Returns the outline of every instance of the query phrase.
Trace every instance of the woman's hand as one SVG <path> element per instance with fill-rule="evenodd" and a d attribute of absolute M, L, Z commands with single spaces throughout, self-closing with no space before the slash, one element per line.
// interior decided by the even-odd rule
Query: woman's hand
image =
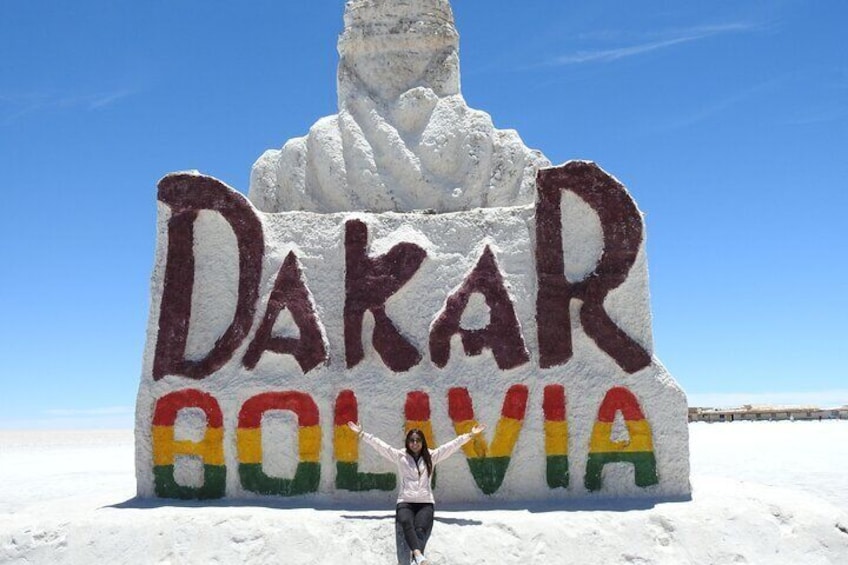
<path fill-rule="evenodd" d="M 471 434 L 475 436 L 480 434 L 481 433 L 485 430 L 487 426 L 484 424 L 478 424 L 474 426 L 473 426 L 471 430 Z"/>
<path fill-rule="evenodd" d="M 358 435 L 362 432 L 362 427 L 356 423 L 348 421 L 347 425 L 352 431 Z"/>

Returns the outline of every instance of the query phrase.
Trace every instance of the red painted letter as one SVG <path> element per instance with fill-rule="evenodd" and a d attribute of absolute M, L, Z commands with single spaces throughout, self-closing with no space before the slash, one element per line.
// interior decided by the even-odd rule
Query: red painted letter
<path fill-rule="evenodd" d="M 525 347 L 520 328 L 513 306 L 505 287 L 503 278 L 490 248 L 487 245 L 476 266 L 458 290 L 448 298 L 441 314 L 433 325 L 430 336 L 430 348 L 431 358 L 438 367 L 445 367 L 450 357 L 450 341 L 452 336 L 459 332 L 466 355 L 470 356 L 479 355 L 484 347 L 489 347 L 500 369 L 511 369 L 529 361 L 529 355 Z M 470 330 L 460 328 L 461 317 L 473 292 L 482 294 L 490 311 L 490 322 L 484 329 Z"/>
<path fill-rule="evenodd" d="M 623 186 L 593 163 L 573 161 L 559 167 L 539 170 L 537 177 L 538 195 L 536 213 L 536 256 L 538 280 L 537 318 L 541 367 L 546 368 L 566 363 L 572 357 L 571 328 L 569 305 L 572 298 L 581 299 L 580 321 L 587 335 L 625 371 L 633 373 L 650 364 L 650 354 L 616 325 L 604 309 L 603 302 L 608 293 L 626 280 L 636 258 L 642 239 L 642 219 L 637 208 Z M 564 189 L 572 191 L 586 202 L 599 216 L 603 232 L 604 251 L 593 273 L 580 282 L 572 283 L 565 278 L 562 245 L 561 194 Z"/>
<path fill-rule="evenodd" d="M 214 178 L 189 174 L 176 174 L 165 177 L 159 184 L 158 199 L 171 207 L 172 213 L 168 227 L 168 248 L 159 319 L 159 326 L 153 368 L 153 379 L 158 380 L 169 374 L 202 379 L 223 366 L 231 357 L 250 329 L 256 306 L 262 264 L 264 244 L 261 224 L 244 197 Z M 196 361 L 184 359 L 191 312 L 191 303 L 194 280 L 193 227 L 199 210 L 217 211 L 231 225 L 237 241 L 239 260 L 239 279 L 237 305 L 233 321 L 205 358 Z"/>
<path fill-rule="evenodd" d="M 362 342 L 362 323 L 365 312 L 371 310 L 375 323 L 372 343 L 385 364 L 394 372 L 403 372 L 416 365 L 421 360 L 421 354 L 400 333 L 385 313 L 385 303 L 390 296 L 398 291 L 417 271 L 426 255 L 424 249 L 412 243 L 400 243 L 384 255 L 373 259 L 367 255 L 368 232 L 366 224 L 359 220 L 351 220 L 346 223 L 345 247 L 346 251 L 346 298 L 344 310 L 345 353 L 348 368 L 355 367 L 364 357 Z"/>
<path fill-rule="evenodd" d="M 305 374 L 326 359 L 326 349 L 323 336 L 306 287 L 294 253 L 289 252 L 279 272 L 270 296 L 265 316 L 246 352 L 243 363 L 246 368 L 251 369 L 255 367 L 264 351 L 268 350 L 282 354 L 292 354 Z M 272 329 L 277 318 L 284 307 L 288 309 L 301 335 L 297 338 L 272 336 Z"/>

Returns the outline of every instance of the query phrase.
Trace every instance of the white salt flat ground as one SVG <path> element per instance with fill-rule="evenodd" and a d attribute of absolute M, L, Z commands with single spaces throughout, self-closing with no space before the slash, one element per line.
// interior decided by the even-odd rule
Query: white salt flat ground
<path fill-rule="evenodd" d="M 528 509 L 492 510 L 455 509 L 439 511 L 428 553 L 436 565 L 565 563 L 574 564 L 716 564 L 735 563 L 812 565 L 848 564 L 848 421 L 743 423 L 690 424 L 693 497 L 689 502 L 647 503 L 638 508 L 614 505 L 555 509 L 538 504 Z M 291 509 L 252 505 L 208 506 L 167 501 L 153 504 L 133 502 L 135 487 L 132 431 L 67 431 L 57 432 L 0 430 L 0 563 L 328 563 L 361 564 L 394 563 L 394 538 L 392 510 Z"/>

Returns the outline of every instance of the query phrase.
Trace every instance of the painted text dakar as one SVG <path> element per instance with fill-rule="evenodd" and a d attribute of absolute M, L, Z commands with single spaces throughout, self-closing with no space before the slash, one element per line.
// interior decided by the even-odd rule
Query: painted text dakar
<path fill-rule="evenodd" d="M 244 341 L 255 321 L 264 249 L 262 222 L 241 196 L 212 178 L 193 175 L 170 175 L 159 184 L 159 199 L 173 211 L 168 224 L 168 246 L 153 372 L 154 381 L 172 374 L 200 380 L 221 368 Z M 539 363 L 542 369 L 564 364 L 572 357 L 570 300 L 581 299 L 580 322 L 587 335 L 628 374 L 650 365 L 650 354 L 616 325 L 605 311 L 603 302 L 608 293 L 626 280 L 642 241 L 642 218 L 623 186 L 591 163 L 573 162 L 538 172 L 535 263 L 538 286 L 536 299 Z M 414 276 L 427 254 L 422 247 L 410 242 L 400 243 L 379 257 L 368 256 L 368 225 L 358 218 L 345 221 L 344 355 L 348 369 L 363 361 L 362 324 L 366 311 L 372 313 L 375 323 L 373 342 L 376 351 L 390 371 L 405 372 L 420 362 L 423 354 L 400 333 L 386 313 L 386 301 Z M 434 364 L 442 369 L 448 363 L 450 337 L 460 334 L 466 354 L 475 355 L 489 347 L 500 369 L 510 369 L 531 361 L 510 299 L 492 251 L 487 247 L 477 264 L 431 325 L 428 352 Z M 193 225 L 199 211 L 217 211 L 231 226 L 238 245 L 239 277 L 236 312 L 231 323 L 206 356 L 198 360 L 185 359 L 194 280 Z M 327 361 L 328 355 L 306 284 L 301 275 L 296 256 L 291 251 L 280 269 L 257 331 L 247 348 L 241 363 L 251 370 L 265 351 L 294 355 L 304 373 Z M 580 282 L 569 282 L 564 273 L 560 203 L 563 189 L 572 191 L 588 203 L 600 218 L 605 249 L 593 272 Z M 491 312 L 491 322 L 483 329 L 467 330 L 460 327 L 460 319 L 472 292 L 482 293 Z M 288 309 L 301 335 L 297 339 L 272 336 L 273 325 L 283 308 Z"/>

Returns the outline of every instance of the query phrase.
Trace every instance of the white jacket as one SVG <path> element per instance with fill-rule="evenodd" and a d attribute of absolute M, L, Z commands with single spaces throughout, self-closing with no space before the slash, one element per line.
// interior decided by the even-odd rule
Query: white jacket
<path fill-rule="evenodd" d="M 400 481 L 397 503 L 435 503 L 430 478 L 423 458 L 419 458 L 417 466 L 413 457 L 407 453 L 405 449 L 394 448 L 384 441 L 369 433 L 363 432 L 359 435 L 365 442 L 376 450 L 380 455 L 396 464 Z M 433 466 L 455 453 L 467 442 L 472 438 L 472 434 L 468 433 L 459 436 L 434 450 L 429 449 Z"/>

